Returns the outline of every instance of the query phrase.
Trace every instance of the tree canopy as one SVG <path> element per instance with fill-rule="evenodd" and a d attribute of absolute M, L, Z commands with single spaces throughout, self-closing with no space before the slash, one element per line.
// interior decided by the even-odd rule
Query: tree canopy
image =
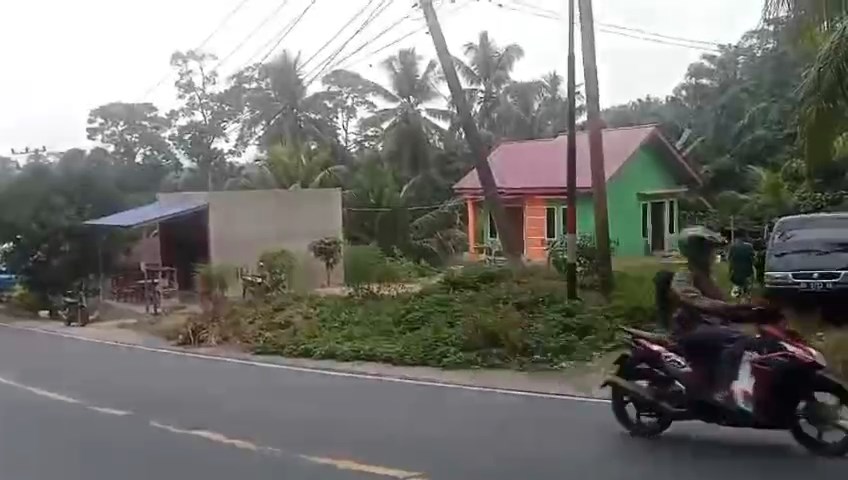
<path fill-rule="evenodd" d="M 262 63 L 247 66 L 226 79 L 219 76 L 215 56 L 203 51 L 175 52 L 170 60 L 176 75 L 176 107 L 167 112 L 150 103 L 114 102 L 91 109 L 86 135 L 101 146 L 89 151 L 73 149 L 54 159 L 39 153 L 20 163 L 0 156 L 0 244 L 10 244 L 5 261 L 28 278 L 32 286 L 44 292 L 91 270 L 91 231 L 81 228 L 81 221 L 150 199 L 156 191 L 336 187 L 343 189 L 345 242 L 378 245 L 387 253 L 437 263 L 464 249 L 464 211 L 452 198 L 451 186 L 473 166 L 437 63 L 414 49 L 404 48 L 387 55 L 379 65 L 384 81 L 344 69 L 305 74 L 299 53 L 288 49 Z M 766 2 L 765 21 L 732 45 L 723 46 L 688 66 L 676 88 L 665 97 L 644 97 L 603 111 L 608 127 L 656 123 L 707 179 L 703 193 L 718 210 L 708 214 L 715 223 L 733 214 L 754 221 L 792 211 L 814 211 L 839 205 L 848 179 L 848 138 L 845 134 L 846 72 L 842 60 L 848 47 L 844 13 L 817 10 L 813 1 L 774 0 Z M 561 73 L 551 71 L 539 78 L 515 78 L 525 50 L 517 44 L 501 44 L 484 30 L 454 58 L 477 124 L 491 145 L 503 139 L 533 139 L 560 135 L 567 127 L 568 107 Z M 583 117 L 582 96 L 578 94 L 577 117 Z M 106 246 L 120 248 L 118 239 Z"/>

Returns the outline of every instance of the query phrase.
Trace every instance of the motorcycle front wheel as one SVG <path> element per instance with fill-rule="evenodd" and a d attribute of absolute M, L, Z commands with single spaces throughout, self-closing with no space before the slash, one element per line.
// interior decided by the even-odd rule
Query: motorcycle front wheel
<path fill-rule="evenodd" d="M 611 404 L 614 415 L 619 424 L 634 437 L 647 438 L 657 437 L 666 431 L 672 425 L 672 420 L 658 411 L 632 397 L 627 391 L 613 384 L 611 388 Z M 650 381 L 644 375 L 640 375 L 640 365 L 635 365 L 630 361 L 620 366 L 617 375 L 624 379 L 641 385 L 647 388 L 651 389 Z"/>
<path fill-rule="evenodd" d="M 810 452 L 817 455 L 829 457 L 841 457 L 848 454 L 848 393 L 843 390 L 831 391 L 822 387 L 813 392 L 807 400 L 803 400 L 799 403 L 794 423 L 790 430 L 793 437 L 798 443 Z M 823 396 L 832 398 L 826 401 Z"/>

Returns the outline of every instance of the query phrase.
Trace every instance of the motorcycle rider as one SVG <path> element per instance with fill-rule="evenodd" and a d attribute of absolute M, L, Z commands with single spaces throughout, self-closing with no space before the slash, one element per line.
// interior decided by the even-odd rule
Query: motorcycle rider
<path fill-rule="evenodd" d="M 722 291 L 712 277 L 712 268 L 716 255 L 716 248 L 725 243 L 721 235 L 701 226 L 683 229 L 679 234 L 678 245 L 679 251 L 687 260 L 686 270 L 675 273 L 670 284 L 672 296 L 677 308 L 672 320 L 672 334 L 686 357 L 701 368 L 708 368 L 707 372 L 714 374 L 714 379 L 708 377 L 708 385 L 712 385 L 712 399 L 723 405 L 729 405 L 729 386 L 736 376 L 737 363 L 736 356 L 747 337 L 737 330 L 731 328 L 727 325 L 741 314 L 753 310 L 750 305 L 733 304 L 726 302 Z M 712 364 L 718 365 L 713 369 L 709 369 Z"/>

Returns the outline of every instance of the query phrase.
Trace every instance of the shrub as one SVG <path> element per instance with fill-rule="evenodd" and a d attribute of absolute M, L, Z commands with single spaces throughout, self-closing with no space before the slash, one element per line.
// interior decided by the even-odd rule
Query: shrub
<path fill-rule="evenodd" d="M 259 258 L 257 268 L 259 274 L 263 280 L 263 289 L 265 294 L 272 294 L 284 292 L 291 288 L 297 263 L 295 256 L 290 251 L 283 249 L 263 253 Z"/>
<path fill-rule="evenodd" d="M 340 239 L 333 237 L 326 237 L 309 243 L 309 249 L 313 256 L 324 264 L 326 272 L 326 286 L 330 287 L 331 281 L 331 275 L 332 271 L 339 262 L 341 257 L 342 249 L 342 243 Z"/>
<path fill-rule="evenodd" d="M 368 245 L 366 246 L 349 246 L 345 247 L 344 260 L 345 280 L 348 285 L 356 287 L 371 284 L 383 284 L 398 283 L 422 276 L 433 271 L 432 269 L 409 261 L 401 257 L 388 257 L 376 246 Z"/>
<path fill-rule="evenodd" d="M 579 234 L 577 238 L 577 250 L 576 261 L 577 273 L 579 281 L 584 288 L 596 287 L 598 279 L 596 273 L 599 269 L 599 254 L 593 234 Z M 567 244 L 566 237 L 563 236 L 553 241 L 548 247 L 548 262 L 561 274 L 565 276 L 567 268 Z M 617 241 L 610 241 L 610 248 L 612 254 L 618 246 Z"/>
<path fill-rule="evenodd" d="M 44 303 L 40 297 L 32 292 L 22 285 L 15 285 L 10 296 L 10 304 L 12 308 L 29 313 L 36 313 L 44 307 Z"/>

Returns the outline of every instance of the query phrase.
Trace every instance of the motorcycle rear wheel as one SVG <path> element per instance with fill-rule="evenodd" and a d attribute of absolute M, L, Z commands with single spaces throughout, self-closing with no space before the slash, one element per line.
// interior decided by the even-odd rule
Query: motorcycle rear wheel
<path fill-rule="evenodd" d="M 797 442 L 811 453 L 821 456 L 830 457 L 842 457 L 848 454 L 848 432 L 843 432 L 843 438 L 835 442 L 829 442 L 824 440 L 823 435 L 811 435 L 803 426 L 802 421 L 806 420 L 803 415 L 798 415 L 790 430 L 793 437 Z M 848 409 L 848 393 L 842 390 L 838 391 L 828 391 L 817 389 L 814 393 L 826 393 L 838 398 L 842 412 Z M 814 426 L 820 433 L 822 431 Z M 812 426 L 812 422 L 807 422 Z"/>
<path fill-rule="evenodd" d="M 653 438 L 660 435 L 670 428 L 672 420 L 658 411 L 654 410 L 632 398 L 628 392 L 614 384 L 611 388 L 611 404 L 614 415 L 619 424 L 632 436 L 642 438 Z M 645 382 L 647 379 L 640 378 L 638 366 L 628 363 L 619 367 L 618 376 L 632 382 Z M 645 422 L 642 418 L 651 418 L 650 422 Z M 628 407 L 632 406 L 634 411 L 632 415 Z"/>

